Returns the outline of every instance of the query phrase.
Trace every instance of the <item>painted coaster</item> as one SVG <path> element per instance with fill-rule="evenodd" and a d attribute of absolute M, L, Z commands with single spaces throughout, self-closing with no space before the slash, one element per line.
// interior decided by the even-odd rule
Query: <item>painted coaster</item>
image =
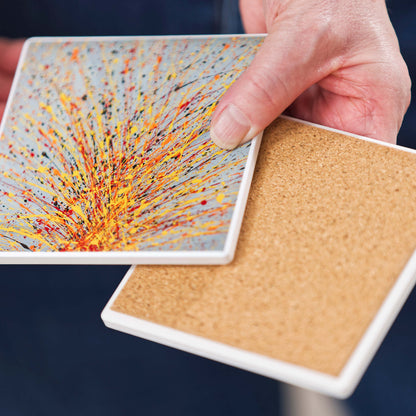
<path fill-rule="evenodd" d="M 229 262 L 233 257 L 259 145 L 260 138 L 233 151 L 224 151 L 215 146 L 209 138 L 210 118 L 219 98 L 250 63 L 263 38 L 251 36 L 190 37 L 55 38 L 32 38 L 25 44 L 1 128 L 0 151 L 0 262 L 57 263 L 142 263 L 219 264 Z"/>
<path fill-rule="evenodd" d="M 131 269 L 103 311 L 102 318 L 107 326 L 296 385 L 339 397 L 345 397 L 352 392 L 415 283 L 416 257 L 413 253 L 416 247 L 416 185 L 414 179 L 416 168 L 416 151 L 285 119 L 280 119 L 265 132 L 248 201 L 244 220 L 234 261 L 226 266 L 142 266 Z"/>

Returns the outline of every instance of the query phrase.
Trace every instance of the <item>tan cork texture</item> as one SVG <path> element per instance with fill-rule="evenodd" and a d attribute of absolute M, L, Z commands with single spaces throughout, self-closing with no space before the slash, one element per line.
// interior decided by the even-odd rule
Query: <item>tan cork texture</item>
<path fill-rule="evenodd" d="M 280 118 L 265 133 L 260 151 L 234 261 L 226 266 L 138 266 L 112 306 L 113 310 L 274 358 L 333 375 L 338 375 L 416 247 L 416 155 Z"/>

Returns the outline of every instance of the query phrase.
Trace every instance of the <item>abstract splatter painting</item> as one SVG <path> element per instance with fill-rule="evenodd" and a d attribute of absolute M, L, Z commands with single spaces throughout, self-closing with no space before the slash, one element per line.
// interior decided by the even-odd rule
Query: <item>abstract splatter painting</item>
<path fill-rule="evenodd" d="M 169 262 L 215 262 L 235 246 L 258 146 L 258 140 L 231 151 L 220 150 L 209 138 L 210 119 L 218 100 L 250 63 L 261 44 L 262 37 L 240 37 L 114 38 L 33 38 L 26 43 L 3 121 L 0 140 L 0 261 L 25 258 L 36 260 L 38 253 L 45 263 L 55 258 L 80 262 L 146 263 Z"/>

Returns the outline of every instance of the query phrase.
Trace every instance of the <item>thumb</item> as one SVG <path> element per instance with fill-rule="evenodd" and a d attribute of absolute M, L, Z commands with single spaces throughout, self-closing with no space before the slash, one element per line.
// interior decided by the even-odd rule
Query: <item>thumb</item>
<path fill-rule="evenodd" d="M 283 21 L 275 24 L 249 67 L 229 89 L 223 96 L 218 105 L 213 116 L 211 126 L 211 138 L 219 147 L 231 149 L 251 139 L 264 129 L 292 103 L 301 93 L 330 73 L 332 69 L 328 63 L 327 55 L 329 51 L 328 45 L 322 46 L 321 41 L 323 35 L 318 31 L 311 35 L 298 27 L 298 20 L 292 23 Z"/>

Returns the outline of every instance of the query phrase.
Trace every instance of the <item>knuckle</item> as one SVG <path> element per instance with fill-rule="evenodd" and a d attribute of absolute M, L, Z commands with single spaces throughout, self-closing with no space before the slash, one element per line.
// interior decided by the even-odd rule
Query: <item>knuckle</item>
<path fill-rule="evenodd" d="M 252 93 L 256 101 L 260 101 L 269 105 L 276 107 L 281 100 L 287 98 L 289 94 L 286 86 L 282 79 L 273 71 L 265 69 L 261 70 L 253 70 L 250 75 L 249 80 L 252 87 Z"/>
<path fill-rule="evenodd" d="M 404 85 L 406 104 L 406 108 L 409 107 L 411 100 L 411 94 L 412 84 L 410 76 L 407 70 L 406 69 Z"/>
<path fill-rule="evenodd" d="M 400 59 L 397 60 L 398 64 L 396 71 L 396 77 L 398 86 L 397 91 L 398 89 L 398 94 L 402 101 L 405 108 L 405 111 L 409 107 L 411 99 L 411 94 L 412 82 L 408 70 L 408 68 L 403 58 L 400 55 Z"/>

